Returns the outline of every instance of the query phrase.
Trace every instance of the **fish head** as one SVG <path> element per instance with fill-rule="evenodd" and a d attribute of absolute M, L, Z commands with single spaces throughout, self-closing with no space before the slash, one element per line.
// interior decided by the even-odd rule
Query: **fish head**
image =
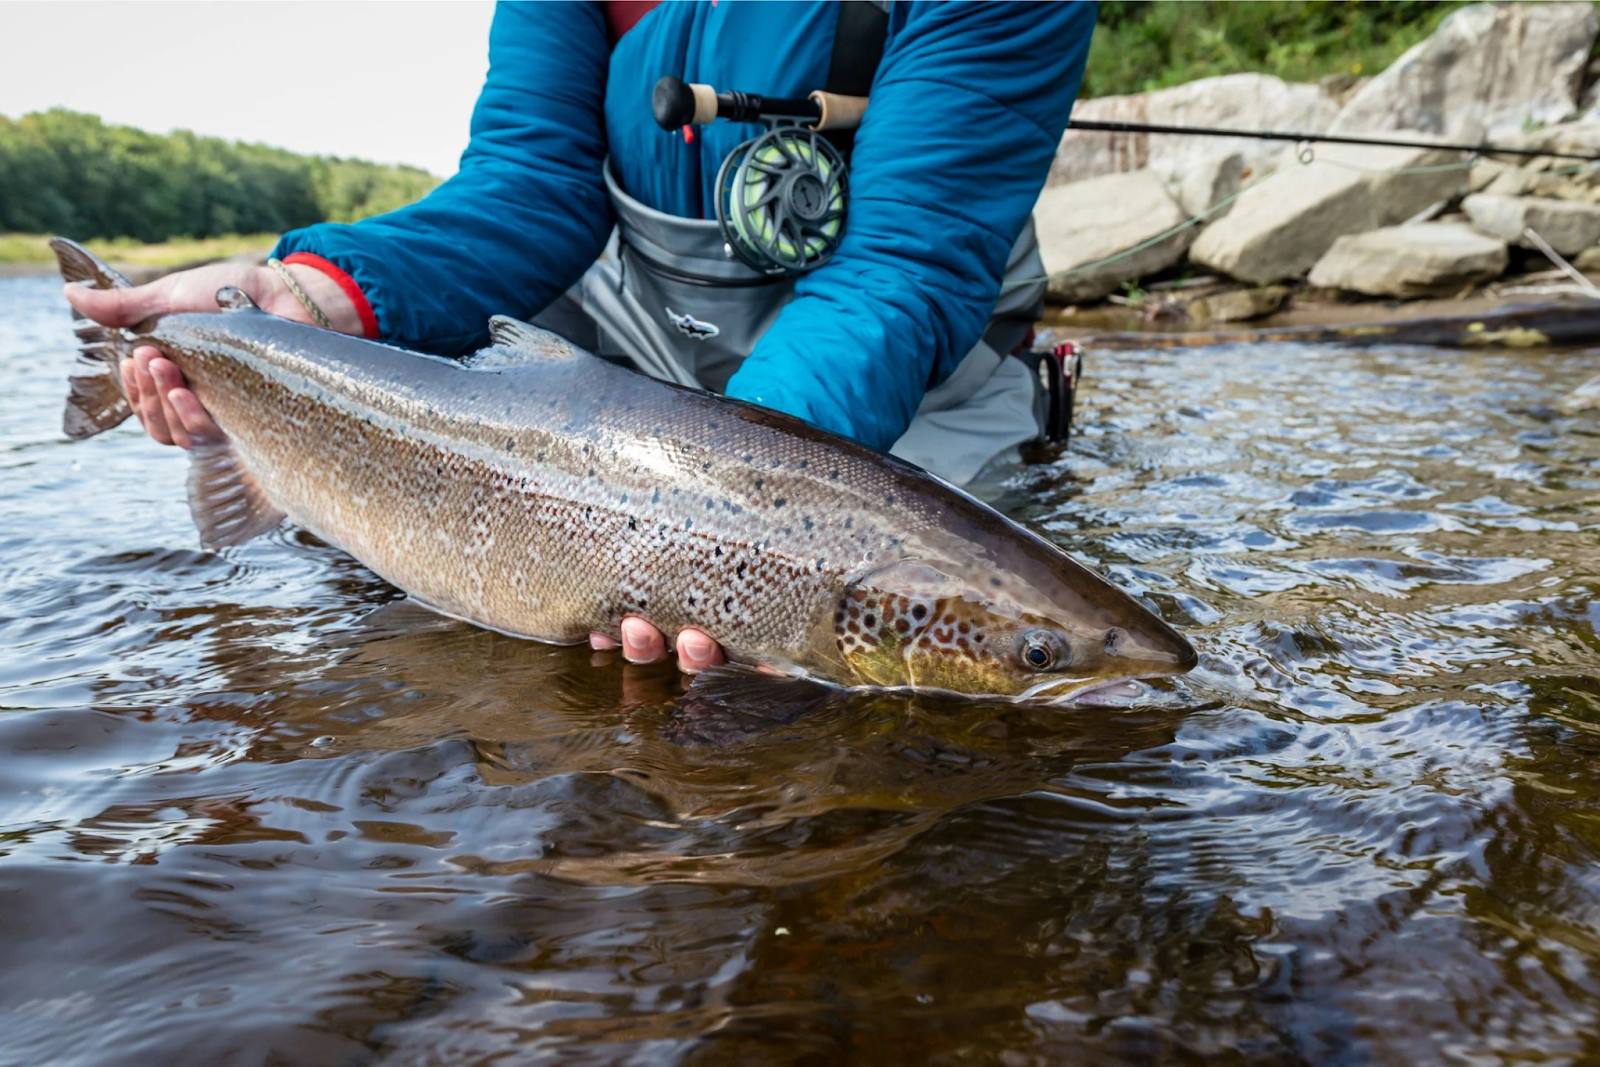
<path fill-rule="evenodd" d="M 863 684 L 1051 700 L 1120 680 L 1186 673 L 1196 665 L 1197 655 L 1188 641 L 1136 600 L 1048 545 L 1057 558 L 1042 574 L 1037 568 L 995 569 L 983 560 L 906 559 L 864 575 L 846 588 L 833 617 L 836 647 Z"/>

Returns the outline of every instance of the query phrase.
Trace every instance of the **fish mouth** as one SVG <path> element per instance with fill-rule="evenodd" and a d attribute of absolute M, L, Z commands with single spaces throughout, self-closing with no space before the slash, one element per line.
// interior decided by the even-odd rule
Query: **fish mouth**
<path fill-rule="evenodd" d="M 1153 692 L 1151 687 L 1135 676 L 1120 676 L 1107 679 L 1062 678 L 1040 683 L 1017 695 L 1014 699 L 1024 701 L 1032 699 L 1039 703 L 1067 707 L 1107 708 L 1112 709 L 1134 707 Z M 1053 689 L 1072 684 L 1078 685 L 1064 692 L 1052 693 Z"/>
<path fill-rule="evenodd" d="M 1135 678 L 1123 678 L 1103 682 L 1071 693 L 1064 700 L 1072 705 L 1105 708 L 1125 708 L 1135 706 L 1152 691 L 1150 687 Z"/>
<path fill-rule="evenodd" d="M 1070 694 L 1057 694 L 1057 696 L 1069 696 L 1085 690 L 1091 690 L 1099 687 L 1092 684 L 1093 678 L 1062 676 L 1040 682 L 1024 690 L 1015 697 L 1019 700 L 1026 700 L 1033 699 L 1047 693 L 1051 690 L 1064 685 L 1077 685 L 1081 688 L 1072 690 Z"/>

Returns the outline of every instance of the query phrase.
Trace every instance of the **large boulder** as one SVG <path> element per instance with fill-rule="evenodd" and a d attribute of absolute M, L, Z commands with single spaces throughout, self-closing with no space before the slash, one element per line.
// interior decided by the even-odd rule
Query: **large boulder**
<path fill-rule="evenodd" d="M 1412 48 L 1348 100 L 1331 127 L 1334 133 L 1346 133 L 1420 129 L 1451 140 L 1513 134 L 1528 124 L 1561 122 L 1576 113 L 1582 76 L 1600 21 L 1593 3 L 1485 3 L 1463 8 L 1451 14 L 1430 37 Z"/>
<path fill-rule="evenodd" d="M 1226 216 L 1207 226 L 1190 251 L 1192 261 L 1261 286 L 1300 275 L 1310 269 L 1340 237 L 1398 223 L 1441 201 L 1458 196 L 1466 179 L 1467 170 L 1449 165 L 1461 162 L 1460 154 L 1439 149 L 1413 149 L 1318 145 L 1314 162 L 1290 165 L 1243 192 Z M 1401 169 L 1421 172 L 1392 173 Z"/>
<path fill-rule="evenodd" d="M 1459 223 L 1423 223 L 1409 226 L 1388 227 L 1338 238 L 1312 269 L 1309 280 L 1313 286 L 1351 290 L 1371 295 L 1410 298 L 1453 294 L 1468 285 L 1497 278 L 1508 266 L 1507 244 Z"/>
<path fill-rule="evenodd" d="M 1461 205 L 1474 228 L 1487 235 L 1528 248 L 1537 248 L 1536 244 L 1525 236 L 1525 229 L 1532 229 L 1563 257 L 1572 257 L 1600 241 L 1600 206 L 1584 202 L 1532 197 L 1497 196 L 1485 193 L 1468 196 Z"/>
<path fill-rule="evenodd" d="M 1154 92 L 1080 100 L 1072 112 L 1075 119 L 1324 132 L 1339 112 L 1336 103 L 1319 86 L 1289 83 L 1268 74 L 1244 73 L 1199 80 Z M 1245 167 L 1260 173 L 1284 148 L 1283 143 L 1236 138 L 1067 131 L 1062 138 L 1048 182 L 1055 185 L 1107 174 L 1153 168 L 1169 178 L 1183 175 L 1205 160 L 1239 154 Z"/>
<path fill-rule="evenodd" d="M 1128 174 L 1117 174 L 1049 187 L 1042 192 L 1033 212 L 1044 267 L 1051 276 L 1048 292 L 1053 299 L 1068 303 L 1098 299 L 1116 290 L 1123 281 L 1155 273 L 1179 262 L 1195 235 L 1192 227 L 1113 263 L 1070 274 L 1059 274 L 1133 248 L 1186 221 L 1186 216 L 1173 199 L 1160 176 L 1147 170 Z"/>

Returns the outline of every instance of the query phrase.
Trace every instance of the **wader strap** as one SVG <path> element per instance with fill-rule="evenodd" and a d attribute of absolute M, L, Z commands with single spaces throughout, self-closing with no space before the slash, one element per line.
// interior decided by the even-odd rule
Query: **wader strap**
<path fill-rule="evenodd" d="M 824 88 L 829 93 L 853 96 L 869 96 L 873 79 L 884 52 L 889 20 L 888 4 L 872 0 L 841 0 L 830 66 Z M 856 134 L 853 130 L 827 131 L 829 139 L 848 160 Z"/>

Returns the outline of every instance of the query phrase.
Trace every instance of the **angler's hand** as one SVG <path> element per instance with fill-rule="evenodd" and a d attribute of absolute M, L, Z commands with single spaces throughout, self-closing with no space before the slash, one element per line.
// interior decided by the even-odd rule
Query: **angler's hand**
<path fill-rule="evenodd" d="M 219 263 L 170 274 L 146 285 L 117 290 L 100 290 L 69 283 L 64 290 L 69 303 L 87 317 L 106 326 L 132 327 L 156 315 L 193 311 L 217 311 L 216 292 L 226 286 L 238 287 L 269 313 L 310 325 L 311 316 L 275 272 L 266 267 L 237 263 Z M 124 391 L 144 427 L 157 442 L 186 448 L 225 436 L 186 384 L 180 369 L 152 346 L 140 346 L 121 366 Z M 358 312 L 334 280 L 314 268 L 296 264 L 287 268 L 339 331 L 355 334 L 363 332 Z"/>
<path fill-rule="evenodd" d="M 623 657 L 632 662 L 646 663 L 664 659 L 667 655 L 665 638 L 661 631 L 645 619 L 635 616 L 623 618 L 620 628 Z M 677 637 L 676 650 L 680 669 L 693 672 L 724 663 L 725 657 L 719 645 L 703 631 L 691 628 L 681 631 Z M 596 649 L 612 649 L 617 647 L 616 639 L 597 632 L 590 635 L 590 645 Z"/>

